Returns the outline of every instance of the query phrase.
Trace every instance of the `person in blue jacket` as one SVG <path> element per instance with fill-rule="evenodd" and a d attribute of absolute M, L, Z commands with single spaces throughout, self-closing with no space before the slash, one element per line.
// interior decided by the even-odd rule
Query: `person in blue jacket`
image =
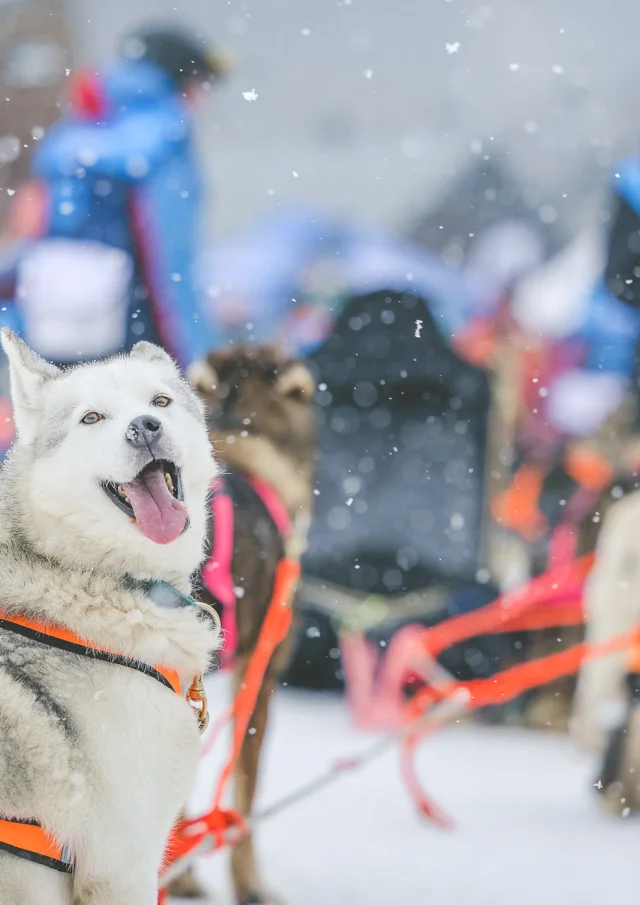
<path fill-rule="evenodd" d="M 192 138 L 192 118 L 195 102 L 211 83 L 222 76 L 225 68 L 221 57 L 207 52 L 202 40 L 186 31 L 174 28 L 143 28 L 124 39 L 118 60 L 103 73 L 84 73 L 75 79 L 69 109 L 43 140 L 33 160 L 33 172 L 43 190 L 41 236 L 27 247 L 19 264 L 15 315 L 25 340 L 50 360 L 67 363 L 100 357 L 126 349 L 141 338 L 161 343 L 183 367 L 207 351 L 208 343 L 195 276 L 202 191 Z"/>

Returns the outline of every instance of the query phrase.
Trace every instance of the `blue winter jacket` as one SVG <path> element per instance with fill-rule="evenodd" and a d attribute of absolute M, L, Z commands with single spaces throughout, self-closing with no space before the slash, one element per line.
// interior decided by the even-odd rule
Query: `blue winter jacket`
<path fill-rule="evenodd" d="M 134 268 L 128 346 L 141 337 L 160 341 L 183 366 L 206 352 L 208 340 L 195 283 L 195 260 L 199 246 L 198 231 L 202 193 L 192 142 L 190 113 L 184 101 L 175 91 L 167 74 L 147 62 L 119 62 L 91 83 L 94 99 L 92 114 L 70 111 L 50 130 L 34 158 L 34 174 L 46 185 L 49 196 L 46 236 L 93 240 L 128 251 L 133 258 Z M 86 297 L 90 305 L 90 286 Z"/>

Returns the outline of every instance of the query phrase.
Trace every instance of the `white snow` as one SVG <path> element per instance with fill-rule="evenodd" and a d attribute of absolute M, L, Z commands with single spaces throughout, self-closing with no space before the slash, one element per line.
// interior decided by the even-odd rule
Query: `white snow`
<path fill-rule="evenodd" d="M 418 816 L 400 779 L 395 749 L 356 773 L 348 773 L 327 789 L 262 824 L 258 833 L 258 845 L 268 886 L 290 905 L 390 905 L 419 902 L 431 905 L 601 905 L 606 902 L 636 902 L 638 883 L 638 824 L 633 820 L 618 821 L 601 812 L 593 787 L 594 763 L 576 750 L 566 737 L 514 729 L 462 725 L 449 728 L 425 742 L 418 756 L 419 771 L 432 797 L 457 821 L 454 832 L 439 831 Z M 283 689 L 276 697 L 267 744 L 258 807 L 267 805 L 324 770 L 334 759 L 362 751 L 376 738 L 353 729 L 343 699 Z M 200 871 L 213 890 L 217 905 L 231 905 L 225 854 L 203 860 Z M 211 763 L 202 770 L 195 798 L 203 801 L 225 749 L 222 739 Z M 220 676 L 208 681 L 211 708 L 222 711 L 227 699 L 227 678 Z"/>

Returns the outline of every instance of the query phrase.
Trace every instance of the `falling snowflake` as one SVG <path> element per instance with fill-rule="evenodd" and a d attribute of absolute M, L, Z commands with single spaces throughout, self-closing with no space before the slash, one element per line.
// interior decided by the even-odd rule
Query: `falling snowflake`
<path fill-rule="evenodd" d="M 460 47 L 460 42 L 456 42 L 452 43 L 446 43 L 445 46 L 446 50 L 449 55 L 456 53 Z"/>
<path fill-rule="evenodd" d="M 246 91 L 241 94 L 246 101 L 251 102 L 257 100 L 258 94 L 255 89 L 251 89 L 250 91 Z"/>
<path fill-rule="evenodd" d="M 416 339 L 421 337 L 421 332 L 423 325 L 423 321 L 418 319 L 415 321 L 416 327 L 415 331 L 415 335 Z"/>
<path fill-rule="evenodd" d="M 373 76 L 373 71 L 372 69 L 368 69 L 364 71 L 364 75 L 366 79 L 370 80 Z"/>
<path fill-rule="evenodd" d="M 514 72 L 519 70 L 520 66 L 520 64 L 516 63 L 511 63 L 509 66 L 510 71 Z"/>

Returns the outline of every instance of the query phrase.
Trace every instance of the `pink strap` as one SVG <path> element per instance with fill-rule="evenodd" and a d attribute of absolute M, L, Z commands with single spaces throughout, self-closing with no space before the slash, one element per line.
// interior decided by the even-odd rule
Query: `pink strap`
<path fill-rule="evenodd" d="M 252 488 L 261 499 L 274 523 L 281 537 L 285 538 L 289 536 L 291 532 L 291 519 L 288 512 L 281 499 L 273 487 L 261 479 L 253 475 L 245 475 L 245 480 Z"/>
<path fill-rule="evenodd" d="M 210 556 L 202 571 L 202 580 L 209 591 L 222 605 L 221 627 L 224 633 L 224 660 L 227 664 L 235 655 L 237 648 L 237 630 L 236 595 L 232 572 L 232 563 L 234 543 L 234 511 L 232 497 L 224 490 L 224 481 L 218 477 L 212 484 L 213 544 Z M 255 476 L 245 475 L 244 479 L 261 499 L 281 536 L 285 537 L 289 535 L 291 530 L 291 520 L 285 507 L 275 490 L 268 484 Z"/>
<path fill-rule="evenodd" d="M 567 523 L 558 525 L 552 533 L 549 545 L 547 568 L 551 568 L 559 566 L 567 566 L 577 558 L 578 536 L 578 530 L 576 526 Z"/>
<path fill-rule="evenodd" d="M 224 659 L 229 660 L 236 654 L 237 642 L 236 593 L 231 570 L 234 540 L 234 517 L 233 502 L 229 494 L 224 491 L 222 482 L 217 478 L 212 485 L 213 492 L 211 502 L 213 516 L 214 534 L 212 552 L 202 572 L 202 580 L 209 591 L 223 605 L 221 624 L 224 634 Z"/>

